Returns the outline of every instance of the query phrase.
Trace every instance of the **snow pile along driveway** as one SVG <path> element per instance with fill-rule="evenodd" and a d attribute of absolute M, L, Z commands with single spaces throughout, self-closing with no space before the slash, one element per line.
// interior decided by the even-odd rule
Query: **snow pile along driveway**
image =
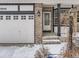
<path fill-rule="evenodd" d="M 21 47 L 15 46 L 0 46 L 0 58 L 34 58 L 34 56 L 36 52 L 36 50 L 37 50 L 41 47 L 41 43 L 40 45 L 33 44 L 35 45 L 30 47 L 30 45 Z M 53 54 L 60 54 L 60 53 L 63 48 L 66 49 L 63 47 L 66 47 L 66 43 L 62 43 L 60 44 L 44 44 L 44 48 L 45 47 L 49 49 L 49 53 L 50 52 Z"/>

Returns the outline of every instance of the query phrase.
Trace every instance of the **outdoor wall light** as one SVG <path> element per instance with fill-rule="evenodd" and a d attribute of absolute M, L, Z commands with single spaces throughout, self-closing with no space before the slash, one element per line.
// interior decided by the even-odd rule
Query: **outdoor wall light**
<path fill-rule="evenodd" d="M 38 9 L 37 15 L 40 17 L 40 11 Z"/>

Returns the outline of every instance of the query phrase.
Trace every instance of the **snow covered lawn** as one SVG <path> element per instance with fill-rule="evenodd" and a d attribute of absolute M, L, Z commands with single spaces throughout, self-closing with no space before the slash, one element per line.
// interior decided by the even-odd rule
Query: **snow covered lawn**
<path fill-rule="evenodd" d="M 26 45 L 22 47 L 16 46 L 0 46 L 0 58 L 34 58 L 34 56 L 36 52 L 36 50 L 37 50 L 41 47 L 43 46 L 41 44 L 39 45 L 34 44 L 34 46 L 29 46 L 31 45 L 26 46 Z M 64 47 L 65 50 L 66 44 L 67 43 L 62 43 L 60 44 L 44 44 L 44 48 L 45 47 L 49 49 L 49 53 L 50 52 L 53 54 L 60 54 L 60 53 Z"/>

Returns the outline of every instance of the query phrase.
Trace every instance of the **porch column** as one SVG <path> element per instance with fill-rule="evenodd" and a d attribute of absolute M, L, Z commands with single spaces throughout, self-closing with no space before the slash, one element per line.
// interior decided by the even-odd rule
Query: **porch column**
<path fill-rule="evenodd" d="M 52 8 L 52 32 L 54 32 L 54 5 Z"/>
<path fill-rule="evenodd" d="M 36 3 L 35 6 L 35 43 L 41 43 L 42 41 L 42 3 Z M 39 16 L 38 14 L 39 12 Z"/>
<path fill-rule="evenodd" d="M 57 35 L 60 36 L 61 36 L 61 31 L 60 33 L 61 29 L 60 26 L 61 28 L 60 21 L 60 6 L 62 5 L 58 4 L 57 5 L 57 13 L 58 25 L 58 30 Z"/>

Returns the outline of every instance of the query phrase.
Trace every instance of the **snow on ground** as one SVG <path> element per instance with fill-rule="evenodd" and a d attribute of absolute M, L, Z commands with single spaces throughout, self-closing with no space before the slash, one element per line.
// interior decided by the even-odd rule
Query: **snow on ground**
<path fill-rule="evenodd" d="M 30 45 L 26 46 L 26 45 L 22 47 L 16 46 L 0 46 L 0 58 L 34 58 L 34 57 L 36 50 L 37 50 L 41 47 L 42 47 L 41 43 L 40 45 L 33 44 L 35 45 L 30 47 Z M 62 49 L 66 47 L 66 45 L 65 47 L 66 43 L 63 43 L 59 44 L 44 44 L 44 48 L 45 47 L 49 49 L 49 53 L 50 52 L 53 54 L 61 54 L 59 53 L 63 50 Z"/>

